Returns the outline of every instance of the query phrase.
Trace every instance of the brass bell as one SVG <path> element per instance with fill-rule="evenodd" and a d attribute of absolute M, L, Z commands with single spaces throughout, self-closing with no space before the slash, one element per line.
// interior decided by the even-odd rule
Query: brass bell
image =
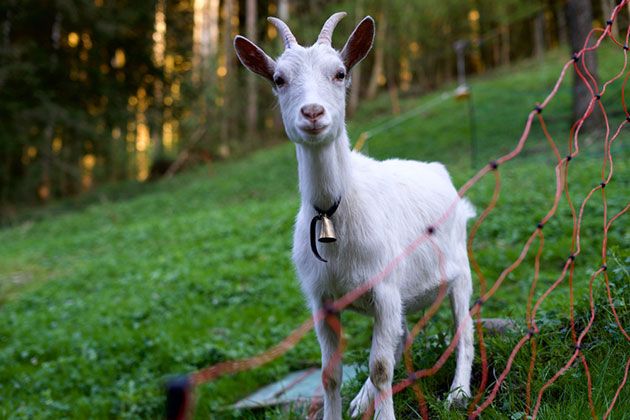
<path fill-rule="evenodd" d="M 332 221 L 326 216 L 322 216 L 320 233 L 318 241 L 324 243 L 328 243 L 335 242 L 336 238 L 334 229 Z"/>

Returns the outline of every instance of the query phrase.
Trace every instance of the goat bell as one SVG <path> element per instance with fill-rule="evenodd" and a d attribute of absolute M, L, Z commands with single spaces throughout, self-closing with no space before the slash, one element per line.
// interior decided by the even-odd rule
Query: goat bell
<path fill-rule="evenodd" d="M 320 233 L 318 241 L 324 243 L 330 243 L 336 241 L 336 237 L 333 224 L 331 220 L 327 216 L 322 216 Z"/>

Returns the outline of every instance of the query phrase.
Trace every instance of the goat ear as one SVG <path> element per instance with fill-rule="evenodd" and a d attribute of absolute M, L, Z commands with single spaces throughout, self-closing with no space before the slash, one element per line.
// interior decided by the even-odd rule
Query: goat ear
<path fill-rule="evenodd" d="M 237 56 L 243 65 L 251 71 L 262 76 L 270 81 L 273 81 L 273 75 L 275 71 L 276 64 L 274 60 L 269 57 L 265 52 L 248 39 L 239 35 L 237 35 L 234 40 L 234 46 Z"/>
<path fill-rule="evenodd" d="M 345 66 L 348 71 L 355 65 L 365 58 L 373 45 L 375 33 L 375 24 L 374 20 L 371 16 L 367 16 L 358 24 L 346 43 L 341 53 L 341 56 Z"/>

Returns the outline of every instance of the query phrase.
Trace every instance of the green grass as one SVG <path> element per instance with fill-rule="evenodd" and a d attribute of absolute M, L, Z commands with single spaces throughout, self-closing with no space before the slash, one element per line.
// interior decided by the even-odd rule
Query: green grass
<path fill-rule="evenodd" d="M 296 168 L 293 148 L 289 143 L 253 154 L 244 159 L 186 173 L 167 181 L 141 186 L 133 184 L 102 190 L 73 210 L 63 203 L 53 207 L 64 211 L 39 212 L 0 233 L 0 418 L 159 417 L 163 406 L 162 384 L 166 377 L 221 361 L 252 356 L 277 343 L 309 316 L 290 262 L 292 226 L 298 203 Z M 566 57 L 553 51 L 543 63 L 527 62 L 471 81 L 479 146 L 478 160 L 471 170 L 467 105 L 450 99 L 428 112 L 369 140 L 369 153 L 376 158 L 400 157 L 447 162 L 457 186 L 463 183 L 486 162 L 514 148 L 530 109 L 549 92 Z M 554 159 L 536 123 L 522 156 L 499 168 L 503 190 L 496 210 L 486 220 L 475 241 L 475 254 L 490 284 L 518 256 L 527 237 L 552 204 L 554 191 Z M 239 416 L 220 409 L 289 371 L 319 364 L 319 349 L 312 331 L 287 355 L 259 369 L 220 379 L 197 390 L 198 418 Z M 619 383 L 630 346 L 617 330 L 605 303 L 601 276 L 595 281 L 596 321 L 583 346 L 593 377 L 595 405 L 602 416 Z M 568 286 L 565 280 L 540 307 L 539 361 L 532 386 L 536 392 L 568 359 L 573 348 L 568 325 Z M 588 315 L 588 279 L 601 262 L 602 220 L 601 194 L 597 191 L 586 207 L 574 280 L 578 326 L 582 328 Z M 484 306 L 484 317 L 511 317 L 524 326 L 525 305 L 532 278 L 537 241 L 524 260 Z M 541 418 L 584 418 L 588 412 L 584 370 L 576 364 L 543 395 Z M 545 245 L 536 297 L 555 281 L 570 251 L 572 223 L 569 207 L 563 199 L 554 218 L 544 227 Z M 626 328 L 630 323 L 628 273 L 630 241 L 626 215 L 611 228 L 608 241 L 609 273 L 616 306 Z M 592 187 L 598 184 L 602 160 L 601 137 L 582 137 L 582 153 L 570 163 L 570 192 L 578 205 Z M 487 418 L 524 418 L 524 380 L 529 362 L 528 345 L 520 353 L 495 403 L 486 410 Z M 431 366 L 447 344 L 451 317 L 442 309 L 413 344 L 416 368 Z M 613 148 L 616 178 L 606 188 L 609 218 L 627 204 L 630 190 L 627 136 L 624 132 Z M 371 321 L 353 314 L 343 314 L 348 345 L 346 360 L 366 365 Z M 544 114 L 563 155 L 567 152 L 570 85 L 568 79 Z M 437 375 L 422 382 L 433 415 L 458 419 L 462 413 L 446 411 L 441 404 L 454 368 L 451 359 Z M 390 118 L 388 96 L 364 104 L 349 125 L 351 137 Z M 488 338 L 491 369 L 490 386 L 505 365 L 507 356 L 521 336 L 521 332 Z M 469 196 L 480 211 L 489 203 L 495 182 L 488 176 L 470 190 Z M 407 390 L 395 398 L 400 418 L 415 418 L 418 404 Z M 621 122 L 619 99 L 620 83 L 615 83 L 603 100 L 616 126 Z M 603 50 L 602 79 L 620 69 L 619 51 Z M 629 387 L 624 388 L 612 416 L 619 419 L 630 410 Z M 286 413 L 273 411 L 242 414 L 254 418 L 286 418 Z M 437 94 L 401 100 L 407 111 Z M 358 389 L 358 381 L 343 388 L 345 404 Z M 475 384 L 479 383 L 479 360 L 475 361 Z"/>

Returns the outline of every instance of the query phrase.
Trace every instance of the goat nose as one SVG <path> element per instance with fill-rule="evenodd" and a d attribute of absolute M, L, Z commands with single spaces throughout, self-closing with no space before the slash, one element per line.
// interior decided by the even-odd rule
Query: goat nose
<path fill-rule="evenodd" d="M 324 107 L 318 104 L 309 104 L 302 107 L 300 111 L 303 116 L 312 121 L 315 121 L 325 113 Z"/>

